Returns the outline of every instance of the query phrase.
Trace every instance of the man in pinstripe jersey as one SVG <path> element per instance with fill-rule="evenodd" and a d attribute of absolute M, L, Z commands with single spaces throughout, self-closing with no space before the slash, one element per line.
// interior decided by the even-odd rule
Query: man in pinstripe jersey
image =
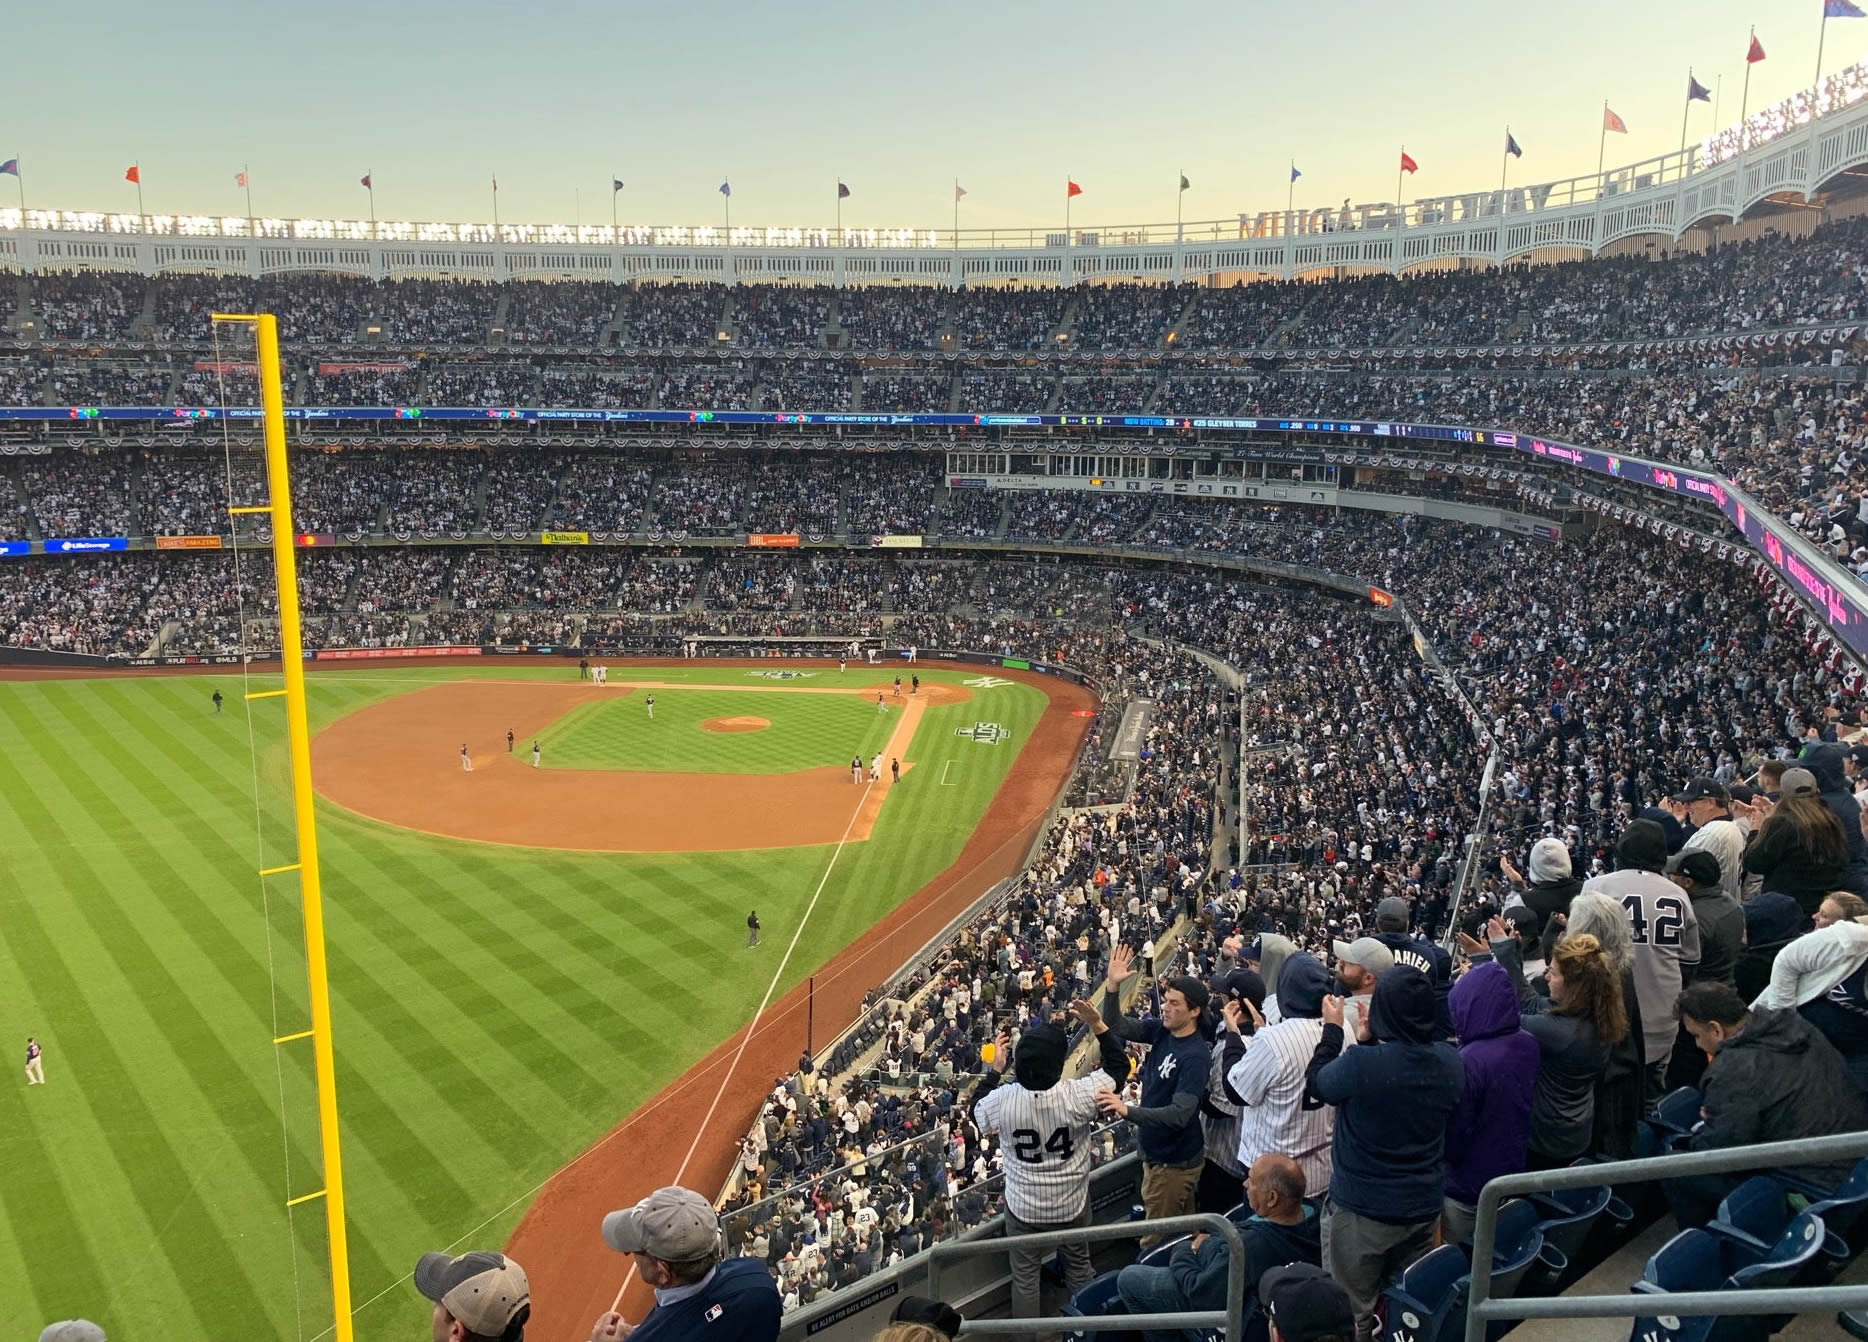
<path fill-rule="evenodd" d="M 1008 1034 L 998 1035 L 991 1067 L 974 1095 L 974 1118 L 982 1135 L 998 1134 L 1002 1143 L 1007 1235 L 1090 1225 L 1088 1186 L 1091 1163 L 1090 1132 L 1101 1116 L 1094 1096 L 1098 1090 L 1121 1086 L 1130 1069 L 1122 1042 L 1088 1001 L 1076 1001 L 1071 1010 L 1097 1035 L 1100 1068 L 1074 1081 L 1061 1079 L 1070 1044 L 1062 1028 L 1048 1023 L 1034 1024 L 1021 1035 L 1015 1059 Z M 1041 1264 L 1050 1251 L 1014 1248 L 1010 1251 L 1014 1318 L 1038 1317 Z M 1067 1286 L 1073 1292 L 1093 1278 L 1088 1244 L 1067 1245 L 1062 1251 Z M 1002 1086 L 998 1084 L 1010 1060 L 1017 1080 Z"/>
<path fill-rule="evenodd" d="M 1319 1196 L 1328 1189 L 1332 1168 L 1333 1109 L 1306 1097 L 1305 1075 L 1323 1031 L 1321 1011 L 1330 976 L 1313 956 L 1301 951 L 1288 957 L 1278 979 L 1277 994 L 1282 1017 L 1278 1024 L 1258 1029 L 1248 1041 L 1240 1032 L 1231 1014 L 1222 1018 L 1226 1093 L 1241 1108 L 1238 1162 L 1248 1170 L 1260 1154 L 1275 1153 L 1291 1157 L 1304 1171 L 1306 1196 Z"/>

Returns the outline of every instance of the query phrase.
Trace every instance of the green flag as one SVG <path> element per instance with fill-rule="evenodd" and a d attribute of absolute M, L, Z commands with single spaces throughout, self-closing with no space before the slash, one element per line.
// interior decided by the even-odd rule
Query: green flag
<path fill-rule="evenodd" d="M 1187 177 L 1183 173 L 1179 180 L 1179 188 L 1182 192 L 1190 188 L 1190 183 Z"/>

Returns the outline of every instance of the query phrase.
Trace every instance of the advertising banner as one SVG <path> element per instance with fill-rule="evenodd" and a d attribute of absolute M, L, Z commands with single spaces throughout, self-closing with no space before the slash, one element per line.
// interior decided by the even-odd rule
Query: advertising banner
<path fill-rule="evenodd" d="M 801 540 L 800 536 L 794 533 L 769 534 L 765 533 L 754 533 L 747 536 L 747 546 L 753 548 L 796 548 L 800 546 Z"/>
<path fill-rule="evenodd" d="M 336 545 L 337 537 L 330 533 L 299 533 L 295 535 L 295 545 L 299 548 L 312 548 Z"/>
<path fill-rule="evenodd" d="M 396 658 L 451 657 L 471 657 L 483 655 L 480 646 L 425 646 L 421 647 L 402 647 L 335 649 L 321 649 L 316 652 L 316 660 L 375 660 Z"/>
<path fill-rule="evenodd" d="M 0 541 L 0 557 L 24 556 L 30 553 L 32 544 L 28 541 L 20 540 L 18 541 Z"/>
<path fill-rule="evenodd" d="M 128 539 L 124 537 L 92 537 L 88 538 L 49 538 L 44 541 L 44 553 L 53 554 L 125 551 L 128 547 Z"/>
<path fill-rule="evenodd" d="M 1393 606 L 1393 596 L 1386 591 L 1370 586 L 1368 590 L 1368 598 L 1372 604 L 1384 608 Z"/>
<path fill-rule="evenodd" d="M 873 545 L 877 548 L 923 548 L 924 543 L 923 536 L 916 534 L 887 534 L 874 536 Z"/>
<path fill-rule="evenodd" d="M 547 531 L 541 533 L 541 543 L 547 545 L 588 545 L 590 541 L 589 533 L 581 531 Z"/>
<path fill-rule="evenodd" d="M 155 538 L 155 548 L 159 550 L 190 550 L 219 549 L 223 547 L 223 540 L 220 536 L 187 535 L 183 536 L 159 536 Z"/>

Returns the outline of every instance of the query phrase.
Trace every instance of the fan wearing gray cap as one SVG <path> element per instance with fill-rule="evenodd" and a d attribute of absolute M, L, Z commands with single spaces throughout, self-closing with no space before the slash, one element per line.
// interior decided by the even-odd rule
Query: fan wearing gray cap
<path fill-rule="evenodd" d="M 1100 1049 L 1099 1069 L 1082 1078 L 1063 1080 L 1062 1073 L 1070 1051 L 1069 1038 L 1061 1027 L 1045 1022 L 1027 1027 L 1013 1051 L 1008 1033 L 998 1035 L 991 1067 L 972 1097 L 979 1132 L 1000 1135 L 1005 1177 L 1006 1234 L 1012 1235 L 1090 1225 L 1091 1132 L 1102 1116 L 1095 1095 L 1121 1086 L 1130 1072 L 1122 1041 L 1086 1000 L 1071 1005 L 1079 1020 L 1095 1034 Z M 1010 1251 L 1014 1319 L 1039 1316 L 1041 1267 L 1052 1251 L 1014 1247 Z M 1073 1293 L 1095 1276 L 1087 1242 L 1061 1246 L 1066 1284 Z M 1016 1079 L 1008 1084 L 998 1084 L 1009 1063 Z"/>
<path fill-rule="evenodd" d="M 455 1257 L 437 1251 L 422 1255 L 414 1269 L 413 1282 L 418 1292 L 433 1303 L 432 1342 L 521 1342 L 530 1313 L 529 1283 L 522 1267 L 500 1253 L 474 1251 Z"/>
<path fill-rule="evenodd" d="M 1405 965 L 1421 970 L 1433 985 L 1437 1004 L 1437 1025 L 1441 1032 L 1439 1038 L 1452 1039 L 1453 1029 L 1447 999 L 1451 986 L 1452 958 L 1444 947 L 1408 932 L 1413 912 L 1407 900 L 1397 896 L 1389 896 L 1378 902 L 1375 913 L 1373 937 L 1389 949 L 1397 966 Z"/>
<path fill-rule="evenodd" d="M 779 1328 L 782 1300 L 763 1261 L 746 1257 L 724 1258 L 724 1246 L 714 1207 L 703 1195 L 675 1185 L 658 1189 L 633 1207 L 609 1213 L 602 1222 L 602 1239 L 611 1250 L 632 1255 L 637 1273 L 653 1289 L 656 1303 L 638 1326 L 630 1327 L 616 1311 L 605 1312 L 592 1327 L 591 1342 L 652 1342 L 664 1338 L 688 1338 L 705 1332 L 708 1342 L 775 1342 Z"/>
<path fill-rule="evenodd" d="M 1377 977 L 1394 966 L 1394 955 L 1386 945 L 1372 937 L 1364 936 L 1349 942 L 1332 940 L 1332 953 L 1337 963 L 1337 976 L 1345 998 L 1345 1037 L 1348 1042 L 1357 1042 L 1366 1031 L 1362 1027 L 1365 1022 L 1368 999 L 1373 994 Z"/>
<path fill-rule="evenodd" d="M 100 1326 L 88 1320 L 70 1320 L 53 1323 L 45 1327 L 39 1335 L 39 1342 L 107 1342 L 106 1334 Z"/>

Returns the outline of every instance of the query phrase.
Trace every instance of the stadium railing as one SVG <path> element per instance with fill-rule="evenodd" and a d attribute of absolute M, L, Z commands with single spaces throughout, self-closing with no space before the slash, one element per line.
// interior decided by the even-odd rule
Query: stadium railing
<path fill-rule="evenodd" d="M 1868 1307 L 1868 1284 L 1839 1286 L 1490 1299 L 1490 1273 L 1473 1273 L 1464 1337 L 1466 1342 L 1484 1342 L 1489 1324 L 1546 1318 L 1571 1319 L 1628 1317 L 1790 1314 L 1821 1311 L 1832 1312 Z M 1472 1262 L 1492 1262 L 1500 1206 L 1506 1199 L 1535 1193 L 1699 1175 L 1857 1159 L 1868 1154 L 1868 1131 L 1723 1149 L 1686 1152 L 1509 1175 L 1491 1180 L 1481 1190 L 1474 1230 Z"/>

